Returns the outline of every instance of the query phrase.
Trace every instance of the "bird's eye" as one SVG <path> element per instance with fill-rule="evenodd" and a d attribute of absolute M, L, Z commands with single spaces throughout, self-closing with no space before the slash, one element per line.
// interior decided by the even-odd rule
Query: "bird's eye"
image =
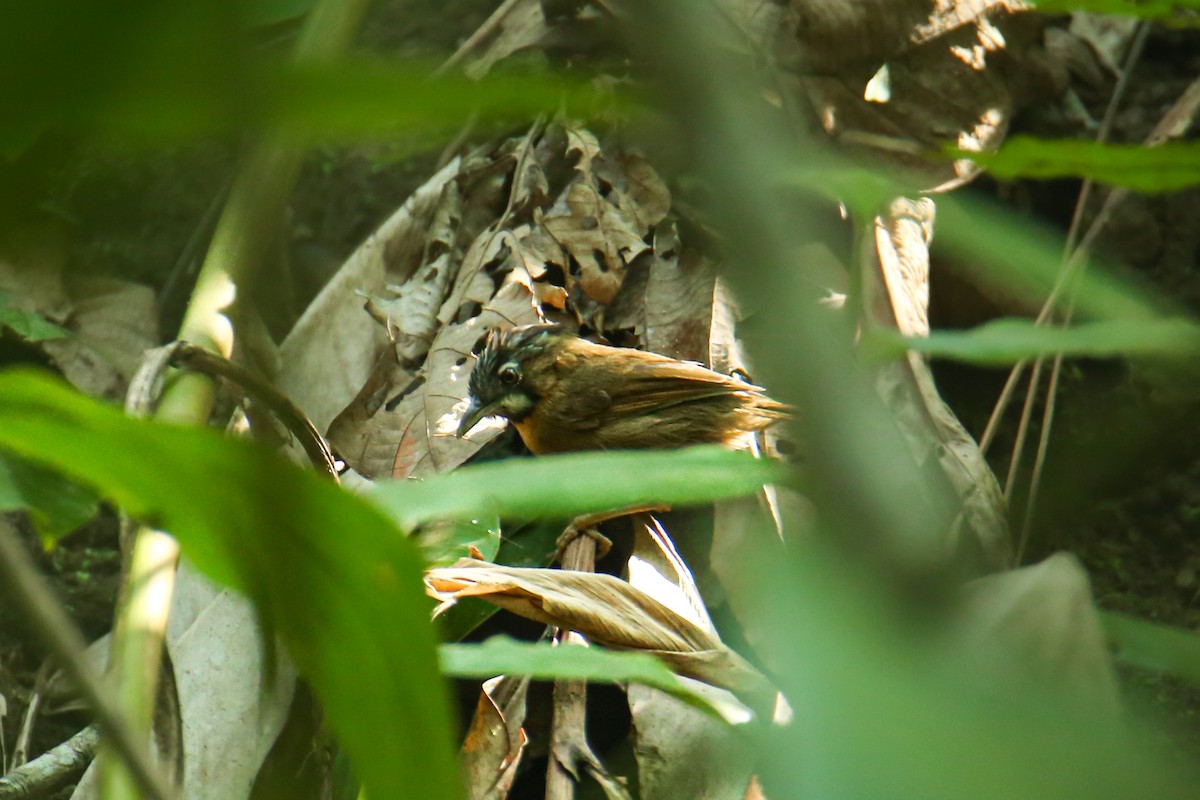
<path fill-rule="evenodd" d="M 498 372 L 498 378 L 503 385 L 510 386 L 515 386 L 520 382 L 521 376 L 520 368 L 515 364 L 509 363 L 502 366 Z"/>

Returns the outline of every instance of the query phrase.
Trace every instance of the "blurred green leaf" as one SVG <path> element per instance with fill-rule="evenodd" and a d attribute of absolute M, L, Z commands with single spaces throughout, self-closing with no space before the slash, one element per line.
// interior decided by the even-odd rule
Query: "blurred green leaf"
<path fill-rule="evenodd" d="M 666 451 L 614 451 L 514 459 L 467 467 L 427 481 L 378 481 L 368 496 L 387 509 L 402 526 L 409 529 L 431 519 L 468 519 L 494 514 L 503 518 L 536 519 L 551 517 L 567 519 L 575 515 L 653 504 L 688 505 L 747 495 L 765 484 L 784 482 L 790 474 L 783 464 L 714 446 L 706 446 Z"/>
<path fill-rule="evenodd" d="M 1051 293 L 1062 271 L 1065 240 L 1061 231 L 1018 214 L 1010 207 L 990 199 L 961 192 L 938 196 L 933 251 L 951 256 L 946 265 L 949 269 L 968 274 L 969 281 L 1038 305 Z M 903 179 L 860 167 L 825 149 L 814 157 L 814 166 L 795 167 L 779 172 L 786 176 L 781 184 L 843 202 L 863 219 L 874 215 L 896 196 L 911 196 L 924 182 L 913 176 Z M 1074 292 L 1078 319 L 1155 320 L 1184 313 L 1184 309 L 1136 282 L 1104 268 L 1102 258 L 1093 256 L 1091 268 L 1082 273 Z"/>
<path fill-rule="evenodd" d="M 500 547 L 501 531 L 499 520 L 494 515 L 484 519 L 461 519 L 437 520 L 419 531 L 416 540 L 427 563 L 434 565 L 450 564 L 461 558 L 470 556 L 472 547 L 480 551 L 478 557 L 488 561 L 494 561 Z"/>
<path fill-rule="evenodd" d="M 985 365 L 1008 365 L 1025 359 L 1062 354 L 1067 356 L 1103 358 L 1130 355 L 1146 355 L 1171 356 L 1200 354 L 1200 325 L 1187 320 L 1085 322 L 1065 328 L 1037 324 L 1029 320 L 1001 319 L 961 332 L 935 330 L 927 337 L 907 337 L 894 330 L 872 329 L 863 335 L 864 353 L 885 359 L 894 358 L 910 350 L 949 360 Z"/>
<path fill-rule="evenodd" d="M 1076 11 L 1105 14 L 1132 16 L 1169 23 L 1184 24 L 1190 22 L 1194 25 L 1198 20 L 1195 14 L 1200 8 L 1200 3 L 1195 0 L 1035 0 L 1034 5 L 1043 13 L 1066 13 Z"/>
<path fill-rule="evenodd" d="M 560 108 L 578 116 L 588 117 L 601 103 L 613 104 L 612 95 L 599 95 L 584 81 L 547 72 L 511 74 L 496 71 L 480 83 L 458 75 L 432 79 L 434 64 L 421 62 L 396 63 L 364 58 L 317 64 L 263 63 L 238 50 L 239 36 L 219 24 L 190 36 L 186 19 L 159 20 L 153 14 L 133 27 L 159 43 L 151 49 L 143 41 L 131 42 L 119 63 L 79 64 L 73 54 L 46 79 L 54 88 L 41 92 L 0 91 L 0 99 L 24 111 L 0 132 L 0 152 L 19 152 L 40 132 L 51 126 L 119 134 L 126 143 L 148 145 L 200 137 L 246 135 L 280 130 L 298 142 L 321 143 L 388 139 L 402 134 L 423 137 L 424 144 L 440 141 L 476 114 L 483 123 L 523 123 L 536 114 Z M 101 62 L 113 62 L 112 52 L 97 55 Z M 158 31 L 156 22 L 170 23 L 171 31 Z M 123 30 L 117 40 L 129 38 Z M 169 45 L 178 38 L 177 50 Z"/>
<path fill-rule="evenodd" d="M 1200 637 L 1193 631 L 1172 627 L 1113 612 L 1101 612 L 1101 619 L 1107 636 L 1117 658 L 1124 662 L 1143 669 L 1170 674 L 1186 679 L 1196 685 L 1200 685 Z"/>
<path fill-rule="evenodd" d="M 970 279 L 1039 304 L 1050 294 L 1063 269 L 1064 238 L 1061 231 L 1023 217 L 999 202 L 960 194 L 956 196 L 943 196 L 938 199 L 936 231 L 934 248 L 952 256 L 951 270 L 969 273 Z M 1091 265 L 1080 277 L 1073 289 L 1077 320 L 1102 320 L 1153 321 L 1184 314 L 1184 310 L 1162 294 L 1106 268 L 1101 256 L 1093 256 Z"/>
<path fill-rule="evenodd" d="M 172 532 L 195 563 L 211 577 L 251 595 L 267 623 L 281 635 L 295 661 L 316 690 L 332 726 L 374 797 L 458 797 L 458 777 L 453 763 L 447 699 L 437 668 L 428 602 L 421 593 L 421 565 L 412 544 L 376 508 L 311 472 L 303 471 L 250 443 L 225 438 L 212 431 L 131 419 L 43 375 L 24 371 L 0 371 L 0 445 L 96 487 L 132 514 Z"/>
<path fill-rule="evenodd" d="M 498 551 L 493 559 L 497 563 L 510 566 L 539 568 L 549 566 L 555 554 L 557 540 L 565 528 L 562 520 L 538 520 L 526 523 L 510 523 L 503 528 Z M 476 598 L 467 597 L 460 600 L 436 618 L 436 623 L 444 641 L 460 641 L 499 610 L 495 605 Z"/>
<path fill-rule="evenodd" d="M 10 297 L 4 292 L 0 292 L 0 327 L 7 328 L 21 338 L 29 342 L 35 342 L 66 337 L 70 335 L 68 331 L 60 326 L 49 321 L 42 315 L 32 311 L 24 311 L 9 307 Z"/>
<path fill-rule="evenodd" d="M 1026 178 L 1047 179 L 1066 177 L 1083 177 L 1141 192 L 1166 192 L 1177 191 L 1200 183 L 1200 142 L 1170 142 L 1154 147 L 1135 145 L 1103 143 L 1087 140 L 1048 140 L 1025 136 L 1008 138 L 998 152 L 991 154 L 956 152 L 954 157 L 967 157 L 986 167 L 991 174 L 1002 179 Z"/>
<path fill-rule="evenodd" d="M 984 668 L 964 669 L 960 651 L 937 646 L 914 631 L 928 631 L 929 617 L 912 617 L 870 577 L 821 547 L 801 547 L 784 563 L 776 556 L 747 555 L 747 568 L 759 580 L 761 629 L 772 633 L 767 660 L 785 693 L 799 709 L 791 725 L 761 733 L 765 795 L 912 800 L 1010 800 L 1194 798 L 1196 777 L 1154 751 L 1151 743 L 1112 718 L 1056 695 L 1050 687 Z"/>
<path fill-rule="evenodd" d="M 94 492 L 65 478 L 59 473 L 0 450 L 0 511 L 27 510 L 38 531 L 48 544 L 70 533 L 94 516 L 98 508 L 99 500 Z"/>
<path fill-rule="evenodd" d="M 571 646 L 554 646 L 548 643 L 534 643 L 520 642 L 504 636 L 495 636 L 480 644 L 443 644 L 438 648 L 443 672 L 450 676 L 468 678 L 489 678 L 500 674 L 527 675 L 536 679 L 548 680 L 560 678 L 606 683 L 636 682 L 659 689 L 720 718 L 710 699 L 682 681 L 661 662 L 649 654 L 634 652 L 616 652 L 593 647 Z"/>
<path fill-rule="evenodd" d="M 249 0 L 245 4 L 244 11 L 246 24 L 253 27 L 261 27 L 274 25 L 304 16 L 315 6 L 315 0 Z"/>

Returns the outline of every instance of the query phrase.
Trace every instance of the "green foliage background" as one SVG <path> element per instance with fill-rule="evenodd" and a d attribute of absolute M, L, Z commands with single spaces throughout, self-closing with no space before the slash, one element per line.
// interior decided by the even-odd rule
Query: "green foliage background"
<path fill-rule="evenodd" d="M 723 22 L 691 4 L 656 2 L 639 13 L 636 32 L 650 41 L 671 96 L 658 107 L 690 131 L 680 147 L 716 189 L 714 209 L 730 246 L 729 279 L 759 308 L 764 323 L 750 343 L 765 367 L 765 381 L 805 409 L 802 437 L 822 459 L 810 486 L 824 540 L 868 543 L 900 576 L 826 546 L 796 546 L 784 560 L 748 551 L 744 569 L 757 575 L 755 602 L 786 672 L 775 676 L 800 711 L 791 727 L 746 730 L 760 741 L 769 796 L 942 798 L 1182 797 L 1195 795 L 1191 778 L 1161 764 L 1138 737 L 1101 734 L 1088 716 L 1020 683 L 998 685 L 969 666 L 969 658 L 910 632 L 936 623 L 891 597 L 951 513 L 947 497 L 916 507 L 892 467 L 903 450 L 843 329 L 812 312 L 791 281 L 793 251 L 805 232 L 769 201 L 778 186 L 836 195 L 863 209 L 896 188 L 818 148 L 797 149 L 747 100 L 756 96 L 742 68 L 704 46 Z M 414 486 L 388 485 L 362 500 L 252 447 L 203 431 L 133 420 L 35 374 L 9 371 L 0 376 L 1 454 L 54 468 L 178 537 L 187 555 L 212 577 L 247 593 L 313 684 L 370 797 L 457 797 L 450 711 L 420 578 L 422 557 L 405 533 L 429 519 L 557 516 L 644 501 L 697 502 L 747 493 L 765 481 L 791 481 L 777 466 L 705 450 L 668 454 L 606 454 L 546 462 L 482 466 Z M 207 137 L 253 142 L 268 134 L 307 144 L 404 138 L 416 147 L 446 140 L 472 112 L 496 127 L 565 106 L 585 115 L 595 99 L 586 85 L 558 74 L 531 72 L 473 81 L 428 78 L 430 65 L 347 58 L 299 65 L 255 41 L 266 25 L 286 25 L 310 9 L 302 0 L 98 4 L 84 0 L 57 0 L 10 8 L 0 38 L 0 108 L 17 109 L 0 131 L 0 157 L 15 165 L 43 138 L 62 134 L 148 150 Z M 1078 308 L 1088 324 L 1060 332 L 1010 322 L 967 333 L 939 332 L 918 346 L 934 354 L 994 365 L 1054 352 L 1195 357 L 1197 324 L 1170 302 L 1096 268 L 1078 289 Z M 955 200 L 939 209 L 939 233 L 990 281 L 1018 293 L 1044 292 L 1058 274 L 1062 242 L 997 208 Z M 1148 151 L 1083 143 L 1020 141 L 996 155 L 991 168 L 1010 176 L 1086 175 L 1147 191 L 1168 191 L 1197 181 L 1194 145 Z M 1196 679 L 1200 665 L 1194 637 L 1112 618 L 1110 626 L 1130 657 Z M 587 674 L 589 655 L 570 665 L 537 649 L 442 653 L 442 670 L 472 675 L 526 666 L 539 676 Z M 670 684 L 643 661 L 596 655 L 591 674 Z M 29 505 L 51 520 L 65 511 L 0 470 L 6 505 Z M 865 349 L 873 357 L 895 356 L 907 344 L 880 336 Z M 29 319 L 25 337 L 55 334 Z"/>

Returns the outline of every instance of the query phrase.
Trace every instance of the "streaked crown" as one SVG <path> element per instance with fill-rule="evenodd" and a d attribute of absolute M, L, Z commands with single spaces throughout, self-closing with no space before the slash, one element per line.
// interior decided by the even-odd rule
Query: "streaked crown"
<path fill-rule="evenodd" d="M 544 351 L 546 347 L 553 339 L 570 334 L 562 325 L 538 323 L 503 330 L 495 329 L 489 332 L 485 345 L 470 375 L 468 386 L 472 399 L 481 406 L 496 402 L 507 394 L 523 392 L 523 365 L 530 358 Z"/>

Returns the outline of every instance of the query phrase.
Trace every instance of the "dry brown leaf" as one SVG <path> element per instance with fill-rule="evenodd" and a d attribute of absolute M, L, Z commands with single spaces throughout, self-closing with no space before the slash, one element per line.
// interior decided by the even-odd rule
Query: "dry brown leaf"
<path fill-rule="evenodd" d="M 935 187 L 949 188 L 972 178 L 979 171 L 972 161 L 928 159 L 927 154 L 950 144 L 964 150 L 991 152 L 1002 142 L 1015 104 L 1044 102 L 1060 94 L 1063 87 L 1051 78 L 1041 46 L 1041 18 L 1027 12 L 1028 5 L 1012 0 L 876 0 L 847 4 L 832 0 L 793 0 L 785 13 L 780 35 L 774 37 L 781 61 L 795 72 L 795 90 L 809 99 L 826 133 L 840 142 L 921 174 Z M 773 28 L 761 35 L 772 38 Z"/>
<path fill-rule="evenodd" d="M 418 363 L 425 355 L 439 327 L 438 314 L 453 283 L 461 257 L 456 247 L 456 237 L 461 221 L 462 198 L 454 181 L 444 187 L 428 231 L 421 268 L 402 285 L 387 287 L 390 295 L 372 296 L 368 302 L 368 310 L 381 321 L 385 320 L 396 352 L 402 363 Z"/>
<path fill-rule="evenodd" d="M 451 567 L 427 569 L 425 580 L 427 594 L 447 605 L 465 597 L 478 597 L 523 617 L 583 634 L 589 641 L 609 648 L 642 650 L 653 653 L 679 674 L 724 688 L 754 701 L 750 705 L 761 708 L 766 697 L 773 703 L 775 692 L 766 679 L 736 653 L 725 646 L 713 633 L 694 624 L 631 585 L 611 575 L 551 569 L 512 568 L 464 558 Z"/>
<path fill-rule="evenodd" d="M 55 364 L 69 381 L 86 393 L 111 399 L 122 398 L 145 350 L 157 345 L 159 341 L 157 299 L 149 287 L 116 279 L 70 275 L 67 279 L 67 288 L 73 307 L 66 326 L 75 335 L 40 343 Z"/>
<path fill-rule="evenodd" d="M 371 479 L 390 476 L 397 454 L 397 445 L 402 431 L 395 426 L 396 419 L 388 414 L 402 400 L 423 385 L 424 378 L 400 364 L 393 348 L 387 347 L 380 355 L 370 375 L 356 397 L 329 425 L 328 438 L 331 445 L 359 474 Z"/>
<path fill-rule="evenodd" d="M 643 797 L 679 796 L 735 799 L 740 797 L 752 770 L 753 758 L 739 732 L 660 690 L 639 684 L 630 684 L 626 690 L 636 735 L 633 740 L 639 783 Z M 636 518 L 634 547 L 628 562 L 629 583 L 703 629 L 715 631 L 690 569 L 679 555 L 666 531 L 647 513 Z"/>
<path fill-rule="evenodd" d="M 400 284 L 419 267 L 425 244 L 425 234 L 445 185 L 459 173 L 461 165 L 457 158 L 433 176 L 357 248 L 309 306 L 281 346 L 282 368 L 277 380 L 280 389 L 304 410 L 318 428 L 323 432 L 377 373 L 377 364 L 389 344 L 384 328 L 374 323 L 363 309 L 365 296 L 381 293 L 387 283 Z"/>
<path fill-rule="evenodd" d="M 232 590 L 210 582 L 184 559 L 181 563 L 171 604 L 166 643 L 170 658 L 163 667 L 171 670 L 178 699 L 182 746 L 179 762 L 182 794 L 187 797 L 248 797 L 264 760 L 287 720 L 296 680 L 295 670 L 286 653 L 278 648 L 272 663 L 273 674 L 267 675 L 268 660 L 257 615 L 248 599 Z M 102 796 L 93 765 L 72 795 L 73 800 L 89 800 Z M 156 741 L 162 719 L 155 717 Z"/>
<path fill-rule="evenodd" d="M 612 169 L 603 161 L 596 170 L 597 175 L 611 186 L 610 197 L 626 216 L 635 222 L 639 233 L 643 236 L 665 219 L 671 208 L 671 197 L 669 189 L 646 159 L 636 154 L 622 153 L 617 156 L 616 163 L 619 169 Z"/>
<path fill-rule="evenodd" d="M 488 19 L 477 34 L 471 37 L 447 63 L 443 69 L 462 63 L 465 74 L 478 81 L 499 61 L 513 54 L 537 45 L 550 30 L 545 20 L 539 0 L 507 0 Z"/>
<path fill-rule="evenodd" d="M 530 681 L 528 677 L 497 677 L 484 682 L 474 714 L 460 750 L 459 760 L 466 784 L 467 796 L 473 800 L 502 800 L 507 797 L 514 781 L 528 738 L 522 726 L 525 718 L 527 689 Z"/>
<path fill-rule="evenodd" d="M 939 395 L 926 360 L 917 353 L 908 353 L 906 357 L 882 366 L 877 373 L 877 389 L 894 414 L 919 470 L 928 464 L 936 464 L 961 502 L 960 512 L 952 530 L 939 533 L 947 539 L 938 549 L 949 559 L 967 552 L 985 568 L 998 569 L 1008 565 L 1011 549 L 1004 500 L 995 477 L 974 440 Z M 875 222 L 878 274 L 862 289 L 873 323 L 895 328 L 909 335 L 928 335 L 928 246 L 933 234 L 933 201 L 927 198 L 917 201 L 899 198 Z"/>
<path fill-rule="evenodd" d="M 121 400 L 144 351 L 159 344 L 157 301 L 153 291 L 147 286 L 112 278 L 98 277 L 66 269 L 64 253 L 53 230 L 32 233 L 25 241 L 0 243 L 0 288 L 13 308 L 35 313 L 65 328 L 70 336 L 30 343 L 46 354 L 67 380 L 89 395 Z"/>
<path fill-rule="evenodd" d="M 579 269 L 579 274 L 575 276 L 584 292 L 595 301 L 604 304 L 611 302 L 620 288 L 628 263 L 648 249 L 637 230 L 617 207 L 600 195 L 596 188 L 588 182 L 580 181 L 571 185 L 565 200 L 565 207 L 557 205 L 541 220 L 546 229 L 573 258 Z"/>
<path fill-rule="evenodd" d="M 644 342 L 646 349 L 675 358 L 707 363 L 710 356 L 709 338 L 712 325 L 714 293 L 716 289 L 716 271 L 714 265 L 695 250 L 682 251 L 675 225 L 661 227 L 655 231 L 653 256 L 644 295 Z"/>

